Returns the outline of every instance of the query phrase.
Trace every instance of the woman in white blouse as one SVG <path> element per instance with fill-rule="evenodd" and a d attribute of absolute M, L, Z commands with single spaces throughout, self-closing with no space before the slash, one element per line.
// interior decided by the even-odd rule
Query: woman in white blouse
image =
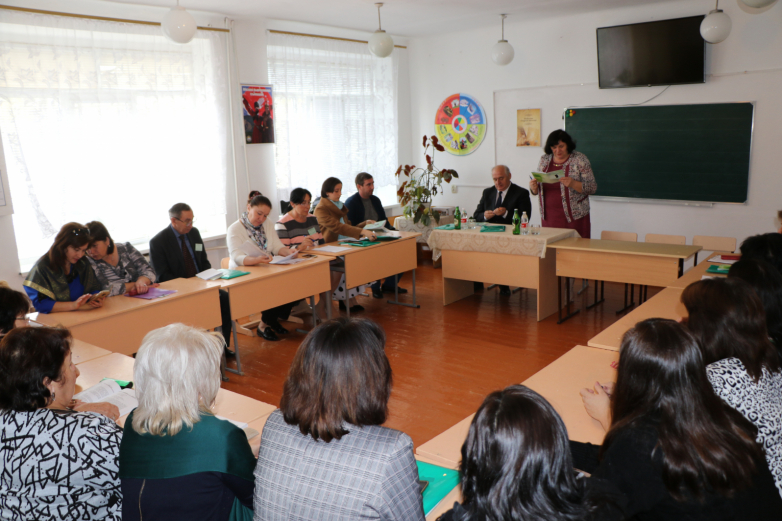
<path fill-rule="evenodd" d="M 240 266 L 252 266 L 270 263 L 274 255 L 286 256 L 297 251 L 305 251 L 312 246 L 312 241 L 308 238 L 301 243 L 289 248 L 283 245 L 275 230 L 275 221 L 268 218 L 272 210 L 272 205 L 269 199 L 262 195 L 255 195 L 248 201 L 247 208 L 238 221 L 229 226 L 227 233 L 227 245 L 230 257 L 230 268 L 234 269 Z M 279 340 L 278 334 L 287 334 L 287 330 L 279 324 L 279 320 L 286 320 L 296 302 L 292 302 L 262 312 L 262 322 L 258 327 L 258 334 L 266 340 L 275 341 Z M 261 253 L 257 255 L 250 255 L 243 250 L 242 246 L 248 242 L 257 247 Z"/>

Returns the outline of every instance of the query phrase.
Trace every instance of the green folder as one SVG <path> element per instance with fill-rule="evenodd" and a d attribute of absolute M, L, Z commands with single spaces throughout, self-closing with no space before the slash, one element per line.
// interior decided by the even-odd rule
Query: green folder
<path fill-rule="evenodd" d="M 505 230 L 505 226 L 491 225 L 482 225 L 480 231 L 483 232 L 504 232 Z"/>
<path fill-rule="evenodd" d="M 249 274 L 249 272 L 245 272 L 236 270 L 226 269 L 219 269 L 223 274 L 220 279 L 228 280 L 245 275 Z"/>
<path fill-rule="evenodd" d="M 416 461 L 418 467 L 419 479 L 423 481 L 427 481 L 428 485 L 423 493 L 423 507 L 425 515 L 429 514 L 442 500 L 447 495 L 460 483 L 460 476 L 458 471 L 453 470 L 420 461 Z"/>
<path fill-rule="evenodd" d="M 711 264 L 705 273 L 720 274 L 728 274 L 730 268 L 730 264 Z"/>
<path fill-rule="evenodd" d="M 378 241 L 368 242 L 370 241 L 363 241 L 359 242 L 341 242 L 338 244 L 342 246 L 365 247 L 380 244 L 380 242 Z"/>
<path fill-rule="evenodd" d="M 441 230 L 455 230 L 455 224 L 447 224 L 445 225 L 439 226 L 434 228 L 434 229 Z"/>
<path fill-rule="evenodd" d="M 376 238 L 377 241 L 388 241 L 401 239 L 401 237 L 397 236 L 387 236 L 377 235 Z"/>

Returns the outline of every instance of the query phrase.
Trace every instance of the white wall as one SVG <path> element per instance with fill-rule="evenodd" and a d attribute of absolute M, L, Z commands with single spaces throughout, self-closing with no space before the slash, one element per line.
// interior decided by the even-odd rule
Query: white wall
<path fill-rule="evenodd" d="M 456 169 L 460 176 L 457 184 L 462 185 L 457 194 L 447 193 L 437 198 L 436 204 L 461 205 L 474 212 L 482 188 L 490 185 L 490 169 L 496 162 L 493 101 L 495 92 L 510 89 L 552 86 L 545 101 L 547 105 L 558 104 L 563 108 L 580 100 L 560 98 L 564 89 L 558 86 L 588 84 L 583 88 L 597 90 L 597 69 L 595 29 L 599 27 L 704 14 L 712 7 L 696 0 L 677 0 L 669 3 L 610 10 L 571 17 L 565 12 L 560 17 L 526 21 L 517 16 L 506 19 L 505 35 L 517 52 L 514 61 L 506 67 L 495 66 L 490 57 L 491 46 L 498 40 L 498 29 L 480 30 L 412 40 L 409 48 L 412 94 L 412 141 L 414 161 L 421 163 L 420 136 L 434 133 L 433 119 L 436 109 L 444 98 L 455 92 L 464 92 L 477 97 L 490 117 L 489 130 L 483 144 L 472 155 L 460 157 L 438 152 L 436 166 Z M 594 201 L 592 213 L 593 237 L 606 229 L 638 232 L 641 240 L 647 232 L 693 235 L 733 235 L 740 241 L 748 235 L 775 230 L 774 217 L 781 206 L 777 194 L 782 193 L 782 178 L 774 168 L 778 144 L 782 139 L 782 125 L 768 112 L 756 115 L 755 139 L 753 147 L 748 205 L 716 205 L 712 208 L 688 208 L 672 205 Z M 752 15 L 741 10 L 734 0 L 719 5 L 733 20 L 733 32 L 724 43 L 708 46 L 706 73 L 718 76 L 708 78 L 707 84 L 671 87 L 655 104 L 673 104 L 721 101 L 763 101 L 779 115 L 779 72 L 748 74 L 743 79 L 724 76 L 730 73 L 782 69 L 782 1 L 763 14 Z M 534 170 L 542 152 L 540 148 L 527 162 L 516 165 L 515 181 L 526 188 L 529 171 Z M 562 125 L 559 114 L 543 114 L 543 136 Z M 632 89 L 636 101 L 642 101 L 661 91 L 661 87 Z M 539 221 L 539 212 L 533 202 L 533 211 Z"/>
<path fill-rule="evenodd" d="M 237 218 L 239 209 L 243 209 L 249 190 L 256 189 L 276 200 L 274 160 L 274 145 L 245 145 L 243 126 L 239 111 L 241 106 L 239 83 L 268 83 L 266 52 L 267 29 L 367 40 L 369 33 L 345 29 L 261 18 L 234 20 L 232 28 L 235 44 L 235 69 L 232 77 L 235 109 L 234 126 L 236 139 L 234 149 L 236 175 L 227 179 L 227 219 L 229 223 Z M 78 14 L 149 21 L 159 21 L 169 9 L 147 6 L 131 5 L 101 0 L 4 0 L 5 5 Z M 20 274 L 12 217 L 0 217 L 0 280 L 7 280 L 13 287 L 20 289 L 23 278 Z M 399 142 L 399 162 L 410 162 L 410 90 L 407 55 L 405 50 L 395 49 L 400 56 L 399 112 L 400 121 Z M 230 22 L 222 14 L 191 11 L 199 25 L 223 28 Z M 219 259 L 227 255 L 223 239 L 208 241 L 207 248 L 212 265 L 219 264 Z M 405 45 L 408 40 L 395 36 L 395 43 Z"/>

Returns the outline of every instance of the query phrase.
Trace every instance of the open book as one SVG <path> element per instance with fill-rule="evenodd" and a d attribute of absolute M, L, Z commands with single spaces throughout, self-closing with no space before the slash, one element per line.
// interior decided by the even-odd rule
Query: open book
<path fill-rule="evenodd" d="M 533 171 L 531 175 L 535 178 L 534 179 L 541 183 L 558 183 L 561 178 L 565 177 L 563 170 L 556 170 L 558 171 L 547 172 L 549 173 L 534 172 Z"/>
<path fill-rule="evenodd" d="M 303 261 L 305 259 L 300 259 L 296 258 L 298 251 L 294 251 L 294 252 L 287 256 L 281 256 L 277 255 L 273 257 L 273 260 L 269 264 L 275 265 L 279 265 L 296 264 Z"/>
<path fill-rule="evenodd" d="M 116 381 L 111 379 L 105 379 L 97 384 L 73 396 L 73 398 L 88 403 L 103 402 L 107 402 L 117 406 L 121 417 L 129 413 L 139 405 L 135 395 L 135 390 L 128 388 L 123 390 Z"/>

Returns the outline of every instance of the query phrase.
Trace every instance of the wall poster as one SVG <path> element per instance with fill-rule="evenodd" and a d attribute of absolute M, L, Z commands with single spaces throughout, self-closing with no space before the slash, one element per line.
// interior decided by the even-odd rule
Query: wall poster
<path fill-rule="evenodd" d="M 243 117 L 245 129 L 246 143 L 250 144 L 263 143 L 274 143 L 274 121 L 272 85 L 241 85 L 242 92 L 243 112 Z"/>
<path fill-rule="evenodd" d="M 524 109 L 522 110 L 517 110 L 517 139 L 516 146 L 519 147 L 525 146 L 536 147 L 541 147 L 541 109 Z"/>
<path fill-rule="evenodd" d="M 462 93 L 456 93 L 446 98 L 438 108 L 435 119 L 436 133 L 442 144 L 449 153 L 460 156 L 467 155 L 476 150 L 483 140 L 486 134 L 487 120 L 483 107 L 476 99 L 469 95 Z"/>

